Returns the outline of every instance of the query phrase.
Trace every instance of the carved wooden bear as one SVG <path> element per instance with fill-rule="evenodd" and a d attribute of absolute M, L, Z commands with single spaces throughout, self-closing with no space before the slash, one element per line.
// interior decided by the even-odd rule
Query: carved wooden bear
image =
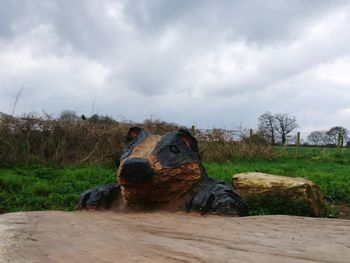
<path fill-rule="evenodd" d="M 109 208 L 113 201 L 118 200 L 115 205 L 119 208 L 163 209 L 173 211 L 179 210 L 199 212 L 203 214 L 207 212 L 211 213 L 243 216 L 248 215 L 248 207 L 245 201 L 229 186 L 209 178 L 200 158 L 197 141 L 187 130 L 182 129 L 168 133 L 163 136 L 151 135 L 140 127 L 131 127 L 127 136 L 129 142 L 122 154 L 119 168 L 117 172 L 119 184 L 111 184 L 91 189 L 82 193 L 78 205 L 78 209 L 91 208 L 96 209 L 100 207 Z"/>

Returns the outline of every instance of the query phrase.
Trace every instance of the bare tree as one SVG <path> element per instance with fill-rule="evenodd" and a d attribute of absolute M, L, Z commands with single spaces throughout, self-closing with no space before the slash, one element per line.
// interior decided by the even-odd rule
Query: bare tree
<path fill-rule="evenodd" d="M 312 145 L 324 145 L 328 143 L 328 138 L 327 131 L 314 131 L 310 133 L 307 138 L 307 142 Z"/>
<path fill-rule="evenodd" d="M 258 118 L 259 123 L 258 124 L 258 129 L 264 138 L 265 137 L 270 144 L 275 144 L 275 132 L 276 122 L 275 118 L 273 114 L 267 111 Z"/>
<path fill-rule="evenodd" d="M 293 116 L 291 116 L 287 113 L 278 113 L 274 115 L 274 117 L 276 122 L 275 129 L 277 133 L 281 136 L 281 139 L 282 145 L 285 145 L 287 138 L 288 134 L 289 134 L 298 126 L 296 122 L 296 118 Z"/>
<path fill-rule="evenodd" d="M 341 138 L 340 145 L 342 146 L 344 145 L 344 141 L 347 141 L 348 135 L 348 131 L 346 128 L 339 126 L 334 126 L 336 127 L 332 127 L 327 133 L 328 137 L 329 135 L 330 143 L 336 145 L 338 139 L 339 133 L 341 134 Z"/>

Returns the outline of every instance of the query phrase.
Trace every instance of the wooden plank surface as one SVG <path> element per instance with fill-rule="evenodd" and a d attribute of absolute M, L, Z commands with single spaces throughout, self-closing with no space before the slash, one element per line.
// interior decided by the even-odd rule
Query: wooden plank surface
<path fill-rule="evenodd" d="M 350 220 L 308 218 L 287 216 L 262 216 L 239 218 L 164 213 L 126 213 L 104 212 L 66 212 L 48 211 L 46 212 L 25 212 L 4 214 L 0 215 L 0 262 L 22 263 L 40 262 L 44 263 L 95 262 L 260 262 L 350 262 Z"/>

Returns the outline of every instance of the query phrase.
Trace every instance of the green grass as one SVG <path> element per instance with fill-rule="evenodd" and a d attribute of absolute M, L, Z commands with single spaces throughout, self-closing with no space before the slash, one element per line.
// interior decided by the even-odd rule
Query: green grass
<path fill-rule="evenodd" d="M 0 211 L 12 212 L 17 211 L 44 210 L 72 210 L 76 204 L 80 193 L 92 187 L 102 184 L 113 182 L 116 180 L 115 171 L 114 167 L 107 165 L 92 165 L 87 166 L 59 168 L 55 167 L 29 166 L 16 167 L 9 169 L 0 169 Z"/>
<path fill-rule="evenodd" d="M 7 212 L 37 210 L 72 210 L 75 206 L 81 192 L 92 187 L 116 181 L 116 168 L 108 163 L 107 164 L 93 165 L 67 167 L 43 166 L 18 166 L 0 169 L 0 211 Z M 276 150 L 281 152 L 280 157 L 272 161 L 258 159 L 254 160 L 236 160 L 224 163 L 204 163 L 210 177 L 231 183 L 232 175 L 236 173 L 254 171 L 309 179 L 319 185 L 327 200 L 333 203 L 336 202 L 350 204 L 350 149 L 344 149 L 339 154 L 333 149 L 309 148 L 302 148 L 300 158 L 295 159 L 295 148 L 280 148 Z M 274 206 L 254 213 L 266 214 L 279 212 L 282 205 L 277 199 Z M 297 210 L 294 214 L 299 214 Z M 287 212 L 293 214 L 293 211 Z"/>
<path fill-rule="evenodd" d="M 230 183 L 233 174 L 237 173 L 253 171 L 295 177 L 302 177 L 311 180 L 319 186 L 327 199 L 332 201 L 343 202 L 350 204 L 350 149 L 344 149 L 343 152 L 337 154 L 334 149 L 328 149 L 325 151 L 316 148 L 303 148 L 301 158 L 297 159 L 293 157 L 294 151 L 285 156 L 272 161 L 264 160 L 237 160 L 234 162 L 221 164 L 215 163 L 209 163 L 205 164 L 209 175 L 214 178 L 220 180 Z"/>
<path fill-rule="evenodd" d="M 243 172 L 249 172 L 253 171 L 285 176 L 300 177 L 311 180 L 319 186 L 324 195 L 326 202 L 322 212 L 323 216 L 330 217 L 336 216 L 338 212 L 334 205 L 338 203 L 350 205 L 350 149 L 343 149 L 339 152 L 331 148 L 321 149 L 323 148 L 309 147 L 301 148 L 299 158 L 295 158 L 295 148 L 284 148 L 280 147 L 275 150 L 280 152 L 280 157 L 272 161 L 260 159 L 250 160 L 237 160 L 223 164 L 213 163 L 206 163 L 205 166 L 210 176 L 218 180 L 222 180 L 230 184 L 232 181 L 232 175 Z M 308 208 L 298 201 L 293 204 L 285 202 L 277 197 L 273 200 L 265 200 L 263 196 L 261 200 L 256 200 L 250 204 L 251 214 L 281 214 L 304 215 L 310 215 Z"/>

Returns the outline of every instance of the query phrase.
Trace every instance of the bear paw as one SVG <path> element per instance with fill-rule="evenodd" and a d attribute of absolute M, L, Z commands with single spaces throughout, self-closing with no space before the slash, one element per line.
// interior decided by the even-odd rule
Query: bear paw
<path fill-rule="evenodd" d="M 102 207 L 106 209 L 108 209 L 120 192 L 120 188 L 119 184 L 115 183 L 111 183 L 106 185 L 100 186 L 87 190 L 80 194 L 79 202 L 78 203 L 76 207 L 76 209 L 80 210 L 85 209 L 92 209 L 97 210 L 97 209 Z"/>
<path fill-rule="evenodd" d="M 186 211 L 196 211 L 201 213 L 202 215 L 208 213 L 228 215 L 234 215 L 245 216 L 249 215 L 249 209 L 247 204 L 232 188 L 228 186 L 223 182 L 209 181 L 204 184 L 205 187 L 200 190 L 186 205 Z"/>

